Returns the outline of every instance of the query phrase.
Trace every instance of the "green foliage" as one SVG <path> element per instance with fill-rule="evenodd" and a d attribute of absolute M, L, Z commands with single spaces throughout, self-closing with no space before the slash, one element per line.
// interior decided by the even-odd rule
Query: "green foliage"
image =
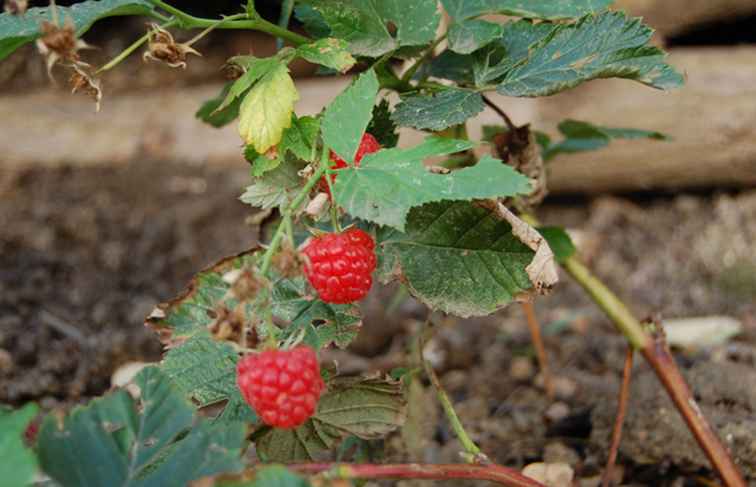
<path fill-rule="evenodd" d="M 332 150 L 344 160 L 351 163 L 358 148 L 363 134 L 370 121 L 379 85 L 374 70 L 369 70 L 361 75 L 346 89 L 333 100 L 326 108 L 321 125 L 323 140 L 326 146 Z"/>
<path fill-rule="evenodd" d="M 346 435 L 353 435 L 365 439 L 381 438 L 403 424 L 406 416 L 406 405 L 400 382 L 376 378 L 337 378 L 328 382 L 326 391 L 319 401 L 317 411 L 313 417 L 302 426 L 293 430 L 271 429 L 260 436 L 256 442 L 257 453 L 266 461 L 288 462 L 318 459 L 326 455 L 331 448 Z"/>
<path fill-rule="evenodd" d="M 499 14 L 537 19 L 552 20 L 558 20 L 576 18 L 603 10 L 613 3 L 613 0 L 555 0 L 543 1 L 521 0 L 441 0 L 442 4 L 451 17 L 457 20 L 463 20 L 486 14 Z"/>
<path fill-rule="evenodd" d="M 508 304 L 515 296 L 533 287 L 524 268 L 533 260 L 533 252 L 513 236 L 509 224 L 500 220 L 489 210 L 471 203 L 444 201 L 425 205 L 410 212 L 405 233 L 389 230 L 379 234 L 379 277 L 384 282 L 401 279 L 414 297 L 433 309 L 463 317 L 487 315 Z"/>
<path fill-rule="evenodd" d="M 486 156 L 474 166 L 442 174 L 432 172 L 422 164 L 427 157 L 446 155 L 467 150 L 474 146 L 470 142 L 429 136 L 423 143 L 410 149 L 385 149 L 364 157 L 359 167 L 350 167 L 339 170 L 334 189 L 334 200 L 354 217 L 404 231 L 406 217 L 411 208 L 435 201 L 446 200 L 467 200 L 513 196 L 530 192 L 529 180 L 497 159 Z"/>
<path fill-rule="evenodd" d="M 241 201 L 252 206 L 264 209 L 268 209 L 282 206 L 292 201 L 301 185 L 301 179 L 297 173 L 301 167 L 291 160 L 287 159 L 271 170 L 264 171 L 262 176 L 254 178 L 252 183 L 247 187 L 245 191 L 240 197 Z"/>
<path fill-rule="evenodd" d="M 562 227 L 545 226 L 537 228 L 538 232 L 545 238 L 554 254 L 556 260 L 560 263 L 564 262 L 576 252 L 576 248 L 567 232 Z"/>
<path fill-rule="evenodd" d="M 435 131 L 440 131 L 449 127 L 463 123 L 469 118 L 473 117 L 484 110 L 484 103 L 480 94 L 473 91 L 451 88 L 432 95 L 411 96 L 404 99 L 397 106 L 391 118 L 399 125 L 411 127 L 422 130 L 427 129 Z"/>
<path fill-rule="evenodd" d="M 149 15 L 154 11 L 150 2 L 146 0 L 90 0 L 75 4 L 70 7 L 57 7 L 58 25 L 62 26 L 65 19 L 71 19 L 75 28 L 77 37 L 83 35 L 96 21 L 107 17 L 127 15 Z M 13 15 L 9 13 L 0 14 L 0 61 L 22 46 L 33 41 L 41 36 L 41 26 L 44 21 L 53 22 L 53 7 L 37 7 L 29 9 L 24 15 Z"/>
<path fill-rule="evenodd" d="M 242 99 L 241 97 L 237 97 L 231 102 L 221 109 L 221 106 L 229 95 L 233 82 L 227 82 L 224 86 L 218 96 L 204 102 L 194 116 L 199 119 L 212 126 L 218 128 L 222 127 L 230 123 L 238 117 L 239 109 Z"/>
<path fill-rule="evenodd" d="M 373 57 L 377 57 L 403 46 L 415 46 L 427 44 L 434 40 L 440 17 L 435 0 L 417 0 L 410 2 L 399 0 L 306 0 L 306 4 L 312 7 L 314 11 L 320 14 L 319 18 L 313 16 L 311 11 L 297 11 L 301 19 L 303 14 L 307 26 L 315 26 L 315 30 L 322 34 L 324 32 L 323 25 L 327 25 L 332 36 L 347 41 L 352 54 Z M 396 35 L 393 37 L 388 27 L 389 22 L 396 27 Z"/>
<path fill-rule="evenodd" d="M 149 487 L 182 487 L 192 480 L 211 475 L 239 470 L 243 467 L 240 457 L 244 433 L 240 424 L 215 424 L 195 417 L 193 407 L 185 400 L 166 376 L 157 368 L 151 367 L 141 371 L 134 381 L 140 391 L 139 400 L 134 400 L 124 389 L 114 392 L 102 398 L 93 400 L 88 406 L 76 408 L 59 423 L 52 414 L 44 420 L 38 439 L 38 453 L 43 470 L 64 487 L 110 486 Z"/>
<path fill-rule="evenodd" d="M 301 46 L 296 50 L 296 55 L 310 62 L 330 68 L 340 72 L 345 72 L 351 68 L 354 64 L 355 60 L 347 49 L 348 43 L 342 39 L 328 38 L 323 38 L 312 43 Z"/>
<path fill-rule="evenodd" d="M 244 480 L 222 479 L 216 480 L 213 487 L 310 487 L 310 482 L 280 465 L 272 465 L 257 469 L 252 480 Z"/>
<path fill-rule="evenodd" d="M 317 146 L 317 139 L 320 129 L 320 120 L 310 116 L 297 117 L 293 114 L 291 126 L 285 130 L 283 137 L 278 149 L 279 157 L 284 157 L 288 151 L 298 158 L 307 161 L 312 161 L 315 159 Z"/>
<path fill-rule="evenodd" d="M 468 54 L 477 50 L 502 36 L 503 31 L 501 25 L 499 24 L 477 19 L 472 19 L 453 23 L 449 28 L 448 33 L 448 37 L 449 49 L 455 52 L 463 54 Z"/>
<path fill-rule="evenodd" d="M 646 45 L 652 34 L 652 30 L 643 24 L 640 19 L 629 19 L 621 12 L 610 12 L 585 17 L 575 24 L 559 24 L 545 37 L 528 48 L 527 57 L 509 69 L 497 82 L 497 91 L 501 94 L 511 96 L 544 96 L 556 93 L 593 79 L 615 77 L 631 79 L 655 88 L 668 89 L 682 85 L 682 76 L 664 62 L 665 54 L 658 48 Z M 541 34 L 541 27 L 535 27 L 535 32 Z M 503 62 L 509 65 L 509 61 L 505 58 Z"/>
<path fill-rule="evenodd" d="M 372 118 L 368 126 L 366 131 L 373 135 L 382 147 L 387 148 L 391 148 L 397 145 L 399 137 L 396 124 L 392 119 L 388 100 L 382 99 L 373 109 Z"/>
<path fill-rule="evenodd" d="M 560 142 L 553 142 L 546 136 L 542 136 L 541 141 L 544 159 L 549 160 L 561 153 L 572 153 L 599 149 L 608 145 L 612 139 L 639 139 L 643 138 L 657 140 L 668 140 L 667 136 L 659 132 L 628 128 L 613 128 L 601 126 L 575 120 L 565 120 L 558 125 L 558 130 L 565 137 Z"/>
<path fill-rule="evenodd" d="M 0 410 L 0 457 L 2 461 L 0 465 L 0 478 L 3 485 L 23 487 L 30 484 L 37 470 L 37 460 L 32 450 L 25 445 L 23 440 L 25 431 L 27 427 L 38 413 L 38 407 L 34 404 L 28 404 L 22 408 L 14 411 Z"/>
<path fill-rule="evenodd" d="M 251 56 L 237 56 L 230 59 L 228 64 L 236 66 L 244 71 L 242 75 L 231 84 L 223 101 L 214 111 L 220 112 L 236 102 L 239 106 L 244 95 L 250 90 L 255 83 L 279 66 L 282 63 L 278 57 L 259 58 Z"/>

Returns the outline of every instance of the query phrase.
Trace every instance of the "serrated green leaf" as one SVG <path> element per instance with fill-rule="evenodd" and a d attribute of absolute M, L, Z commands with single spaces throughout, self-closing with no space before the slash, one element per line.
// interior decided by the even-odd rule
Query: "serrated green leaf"
<path fill-rule="evenodd" d="M 497 91 L 503 95 L 524 97 L 547 96 L 573 87 L 593 79 L 614 77 L 630 79 L 658 89 L 667 89 L 679 86 L 683 83 L 682 76 L 666 63 L 664 51 L 647 45 L 653 31 L 643 24 L 640 19 L 629 19 L 621 12 L 609 12 L 604 14 L 587 16 L 574 24 L 560 24 L 544 39 L 530 47 L 527 58 L 510 69 L 498 82 Z"/>
<path fill-rule="evenodd" d="M 38 437 L 38 448 L 41 465 L 47 474 L 64 486 L 182 487 L 201 477 L 240 470 L 243 465 L 240 458 L 244 432 L 240 424 L 216 424 L 194 417 L 194 409 L 183 397 L 167 377 L 156 367 L 149 367 L 140 372 L 134 380 L 140 391 L 139 401 L 135 401 L 126 391 L 120 390 L 75 409 L 60 424 L 52 414 L 45 418 Z"/>
<path fill-rule="evenodd" d="M 251 175 L 254 177 L 259 177 L 279 166 L 281 162 L 280 158 L 271 159 L 265 156 L 257 153 L 252 146 L 246 146 L 244 154 L 245 158 L 251 165 Z"/>
<path fill-rule="evenodd" d="M 401 46 L 414 46 L 427 44 L 433 41 L 440 18 L 435 0 L 417 0 L 410 2 L 399 0 L 308 0 L 306 3 L 319 13 L 330 30 L 331 36 L 347 40 L 351 54 L 373 57 L 378 57 Z M 396 27 L 396 35 L 392 36 L 388 27 L 389 22 Z M 309 25 L 318 24 L 311 21 Z M 314 20 L 310 14 L 309 19 Z"/>
<path fill-rule="evenodd" d="M 612 139 L 637 139 L 644 138 L 658 140 L 668 140 L 667 136 L 659 132 L 628 128 L 613 128 L 596 125 L 580 121 L 567 119 L 558 125 L 559 132 L 565 137 L 561 141 L 553 142 L 544 139 L 544 144 L 543 156 L 546 161 L 561 153 L 572 153 L 599 149 L 608 145 Z"/>
<path fill-rule="evenodd" d="M 484 103 L 480 94 L 476 92 L 462 89 L 450 88 L 433 95 L 423 95 L 404 98 L 395 108 L 392 118 L 398 125 L 424 130 L 440 131 L 452 126 L 460 124 L 484 110 Z"/>
<path fill-rule="evenodd" d="M 101 0 L 97 1 L 89 0 L 67 7 L 56 7 L 60 26 L 68 17 L 72 20 L 76 30 L 77 37 L 85 33 L 96 21 L 107 17 L 127 15 L 148 15 L 154 9 L 148 0 Z M 52 22 L 53 18 L 52 7 L 36 7 L 28 10 L 22 15 L 13 15 L 9 13 L 0 14 L 0 60 L 4 59 L 14 51 L 25 44 L 33 41 L 41 36 L 40 28 L 43 21 Z"/>
<path fill-rule="evenodd" d="M 246 188 L 244 193 L 240 197 L 241 201 L 252 206 L 267 209 L 281 206 L 292 201 L 298 192 L 301 186 L 301 179 L 297 172 L 302 168 L 294 162 L 288 159 L 284 159 L 276 168 L 266 172 L 260 177 L 254 178 L 253 183 Z M 307 203 L 306 200 L 303 205 Z"/>
<path fill-rule="evenodd" d="M 545 226 L 541 227 L 538 227 L 537 230 L 546 240 L 554 255 L 557 262 L 562 263 L 570 257 L 576 252 L 576 248 L 567 232 L 562 227 Z"/>
<path fill-rule="evenodd" d="M 327 37 L 331 34 L 331 29 L 325 21 L 322 14 L 309 5 L 305 4 L 296 4 L 294 11 L 295 16 L 303 25 L 308 34 L 315 38 L 322 38 Z"/>
<path fill-rule="evenodd" d="M 22 487 L 30 484 L 37 470 L 37 459 L 33 451 L 25 445 L 23 439 L 26 428 L 38 413 L 38 406 L 30 403 L 20 409 L 13 411 L 0 410 L 0 457 L 2 461 L 0 465 L 0 478 L 5 485 Z"/>
<path fill-rule="evenodd" d="M 295 102 L 299 97 L 298 93 L 286 65 L 281 62 L 259 80 L 245 96 L 240 107 L 239 133 L 245 143 L 254 147 L 257 152 L 264 153 L 270 148 L 278 144 L 281 140 L 284 129 L 290 127 Z"/>
<path fill-rule="evenodd" d="M 296 156 L 296 157 L 305 161 L 313 161 L 316 155 L 317 139 L 320 129 L 320 120 L 310 116 L 297 117 L 293 115 L 291 126 L 285 130 L 283 137 L 278 149 L 279 158 L 285 157 L 288 150 Z"/>
<path fill-rule="evenodd" d="M 458 53 L 465 54 L 471 53 L 490 43 L 502 35 L 502 25 L 482 20 L 474 19 L 452 23 L 448 31 L 448 35 L 449 49 Z"/>
<path fill-rule="evenodd" d="M 384 283 L 401 278 L 412 295 L 432 309 L 464 317 L 488 315 L 511 302 L 517 295 L 530 289 L 532 285 L 525 268 L 531 263 L 534 253 L 513 235 L 509 224 L 497 218 L 491 211 L 471 203 L 443 201 L 413 209 L 409 214 L 406 233 L 388 230 L 378 235 L 379 277 Z"/>
<path fill-rule="evenodd" d="M 383 437 L 403 424 L 406 416 L 406 404 L 400 382 L 373 378 L 336 378 L 328 383 L 326 391 L 319 401 L 317 411 L 313 418 L 300 427 L 292 430 L 272 429 L 260 437 L 255 444 L 259 455 L 267 461 L 287 462 L 317 459 L 327 455 L 329 451 L 345 435 L 351 434 L 364 439 L 373 439 Z"/>
<path fill-rule="evenodd" d="M 370 120 L 379 86 L 375 72 L 371 69 L 362 74 L 327 106 L 321 124 L 324 143 L 344 160 L 351 163 L 359 146 L 363 134 Z"/>
<path fill-rule="evenodd" d="M 603 10 L 613 3 L 613 0 L 518 0 L 442 0 L 442 4 L 451 17 L 458 20 L 466 19 L 486 14 L 499 14 L 538 19 L 555 20 L 577 18 L 587 14 L 595 13 Z"/>
<path fill-rule="evenodd" d="M 243 98 L 237 98 L 223 109 L 219 108 L 226 98 L 233 83 L 231 82 L 225 84 L 219 95 L 209 100 L 205 101 L 195 114 L 195 117 L 214 127 L 219 128 L 224 126 L 230 123 L 238 117 L 239 107 Z"/>
<path fill-rule="evenodd" d="M 345 40 L 333 38 L 324 38 L 297 48 L 296 55 L 312 63 L 321 65 L 343 73 L 347 71 L 354 65 L 356 61 L 347 49 L 348 45 Z"/>
<path fill-rule="evenodd" d="M 446 200 L 469 200 L 513 196 L 531 191 L 528 179 L 500 161 L 485 155 L 475 166 L 441 174 L 432 173 L 423 164 L 424 158 L 451 154 L 472 148 L 471 142 L 429 136 L 422 144 L 410 149 L 387 149 L 365 156 L 358 167 L 350 167 L 339 170 L 334 187 L 334 200 L 354 217 L 404 231 L 406 217 L 411 208 L 435 201 Z"/>
<path fill-rule="evenodd" d="M 240 106 L 244 96 L 256 82 L 281 65 L 281 60 L 277 57 L 259 58 L 251 56 L 237 56 L 230 59 L 228 64 L 234 64 L 245 71 L 239 78 L 232 82 L 221 104 L 215 109 L 215 113 L 220 112 L 232 105 Z"/>
<path fill-rule="evenodd" d="M 382 147 L 387 148 L 395 147 L 398 143 L 399 135 L 396 130 L 397 126 L 391 118 L 391 113 L 388 100 L 382 99 L 373 109 L 372 118 L 366 130 L 369 133 L 373 135 Z"/>

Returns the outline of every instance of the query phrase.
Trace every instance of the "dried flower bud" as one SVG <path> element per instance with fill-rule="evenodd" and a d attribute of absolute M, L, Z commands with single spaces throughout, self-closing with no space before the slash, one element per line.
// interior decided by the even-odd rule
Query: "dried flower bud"
<path fill-rule="evenodd" d="M 85 70 L 86 64 L 81 62 L 73 64 L 74 72 L 69 79 L 69 84 L 72 89 L 72 93 L 76 93 L 80 91 L 92 97 L 96 104 L 96 109 L 99 113 L 102 96 L 101 84 L 100 80 L 95 78 Z"/>
<path fill-rule="evenodd" d="M 26 12 L 28 5 L 28 0 L 6 0 L 4 4 L 4 11 L 9 14 L 14 15 L 22 15 Z"/>
<path fill-rule="evenodd" d="M 80 39 L 76 38 L 75 27 L 71 18 L 67 17 L 62 27 L 58 25 L 57 21 L 50 22 L 44 21 L 40 24 L 41 37 L 35 42 L 40 53 L 45 57 L 48 75 L 52 78 L 52 69 L 57 62 L 64 61 L 75 64 L 80 62 L 80 57 L 78 51 L 82 49 L 91 48 L 87 43 Z"/>
<path fill-rule="evenodd" d="M 190 47 L 189 43 L 176 43 L 171 33 L 156 24 L 152 23 L 149 34 L 148 49 L 143 55 L 144 61 L 154 61 L 165 62 L 169 67 L 186 69 L 186 64 L 187 54 L 202 55 L 197 51 Z"/>

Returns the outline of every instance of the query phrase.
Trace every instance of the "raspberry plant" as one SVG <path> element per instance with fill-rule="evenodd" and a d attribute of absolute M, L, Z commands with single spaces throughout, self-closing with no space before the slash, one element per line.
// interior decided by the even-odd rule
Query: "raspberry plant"
<path fill-rule="evenodd" d="M 118 390 L 62 416 L 46 415 L 31 451 L 19 439 L 36 410 L 32 406 L 0 416 L 7 442 L 0 442 L 2 458 L 13 452 L 13 466 L 0 465 L 0 478 L 20 479 L 15 485 L 26 485 L 38 467 L 56 485 L 182 486 L 198 478 L 217 486 L 309 485 L 301 475 L 325 471 L 325 478 L 481 478 L 507 485 L 541 485 L 512 470 L 490 464 L 466 434 L 441 388 L 443 406 L 473 465 L 350 465 L 302 463 L 333 459 L 345 444 L 384 437 L 402 425 L 406 413 L 402 381 L 387 377 L 342 377 L 327 364 L 318 365 L 316 352 L 328 347 L 347 347 L 361 329 L 359 301 L 373 284 L 397 281 L 430 310 L 465 317 L 488 315 L 516 301 L 530 301 L 554 287 L 558 262 L 584 286 L 636 349 L 651 362 L 727 485 L 744 485 L 729 457 L 694 406 L 688 389 L 656 338 L 576 259 L 574 247 L 562 228 L 540 228 L 531 212 L 547 192 L 545 164 L 560 153 L 595 149 L 615 138 L 665 138 L 662 134 L 635 129 L 602 127 L 570 119 L 559 125 L 563 140 L 555 141 L 526 125 L 517 127 L 486 93 L 515 97 L 549 96 L 598 78 L 623 78 L 663 90 L 681 86 L 683 77 L 666 63 L 664 51 L 648 43 L 653 31 L 639 20 L 609 9 L 612 0 L 440 0 L 283 0 L 278 24 L 262 19 L 251 0 L 241 10 L 221 19 L 197 18 L 161 0 L 88 0 L 70 7 L 25 8 L 25 2 L 14 2 L 0 18 L 0 60 L 30 41 L 36 43 L 52 75 L 67 71 L 74 89 L 90 94 L 99 104 L 104 94 L 99 77 L 144 45 L 143 59 L 180 68 L 195 60 L 193 42 L 217 29 L 250 29 L 277 36 L 280 48 L 274 56 L 235 55 L 225 65 L 236 77 L 198 110 L 196 117 L 216 127 L 236 123 L 252 177 L 240 200 L 277 215 L 269 242 L 221 261 L 197 274 L 183 294 L 158 306 L 146 321 L 167 348 L 163 360 L 135 377 L 136 390 Z M 82 35 L 100 18 L 137 14 L 154 20 L 146 34 L 103 67 L 95 68 L 84 60 Z M 294 113 L 299 94 L 287 66 L 297 58 L 319 65 L 322 74 L 354 73 L 354 81 L 315 117 Z M 502 126 L 486 127 L 482 142 L 468 139 L 466 123 L 488 105 L 501 115 Z M 398 126 L 428 133 L 416 146 L 398 145 Z M 179 44 L 180 32 L 202 29 L 193 39 Z M 289 30 L 292 14 L 307 35 Z M 506 14 L 507 20 L 493 20 L 490 14 Z M 267 463 L 292 463 L 289 469 Z"/>

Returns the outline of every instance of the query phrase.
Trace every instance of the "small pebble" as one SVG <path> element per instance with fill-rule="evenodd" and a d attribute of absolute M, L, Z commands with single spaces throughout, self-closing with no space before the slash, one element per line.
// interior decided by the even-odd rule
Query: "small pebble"
<path fill-rule="evenodd" d="M 563 419 L 568 416 L 570 412 L 570 408 L 565 402 L 558 401 L 549 406 L 549 407 L 544 414 L 547 419 L 552 422 L 557 422 Z"/>
<path fill-rule="evenodd" d="M 569 465 L 562 463 L 547 463 L 539 462 L 526 465 L 522 472 L 526 476 L 543 484 L 548 487 L 571 487 L 574 476 L 574 471 Z"/>

